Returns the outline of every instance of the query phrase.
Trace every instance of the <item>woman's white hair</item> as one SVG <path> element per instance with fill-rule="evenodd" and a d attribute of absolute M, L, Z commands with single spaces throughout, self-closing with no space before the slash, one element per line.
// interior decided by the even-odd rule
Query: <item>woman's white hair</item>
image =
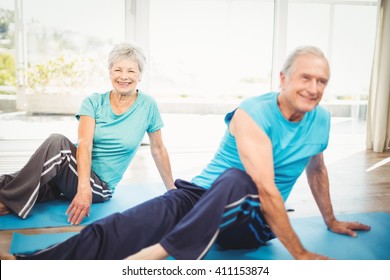
<path fill-rule="evenodd" d="M 129 59 L 135 61 L 138 65 L 141 76 L 146 63 L 146 59 L 143 51 L 142 48 L 134 44 L 126 43 L 128 42 L 124 42 L 116 45 L 115 45 L 109 54 L 108 59 L 108 68 L 110 71 L 113 65 L 113 64 L 123 59 Z"/>
<path fill-rule="evenodd" d="M 328 63 L 329 63 L 322 50 L 317 47 L 313 46 L 300 46 L 291 52 L 285 61 L 285 62 L 281 70 L 281 71 L 286 77 L 290 76 L 293 70 L 294 64 L 297 58 L 302 55 L 313 55 L 319 57 L 323 59 Z"/>

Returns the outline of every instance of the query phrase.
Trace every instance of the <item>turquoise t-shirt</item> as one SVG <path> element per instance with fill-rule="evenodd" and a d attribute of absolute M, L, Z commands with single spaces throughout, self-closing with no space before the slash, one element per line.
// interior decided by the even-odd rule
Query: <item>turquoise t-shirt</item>
<path fill-rule="evenodd" d="M 328 144 L 330 125 L 330 113 L 320 106 L 305 114 L 304 118 L 299 122 L 291 122 L 285 119 L 279 109 L 277 102 L 278 93 L 273 92 L 263 95 L 250 98 L 242 102 L 239 107 L 245 111 L 268 136 L 272 141 L 275 179 L 275 183 L 285 201 L 288 197 L 292 188 L 298 178 L 304 170 L 310 158 L 315 155 L 320 153 L 325 150 Z M 204 188 L 210 188 L 219 175 L 229 168 L 236 168 L 245 170 L 243 165 L 239 157 L 235 139 L 227 129 L 218 149 L 214 157 L 206 168 L 197 176 L 192 179 L 193 183 Z M 226 115 L 225 121 L 228 126 L 235 111 Z"/>
<path fill-rule="evenodd" d="M 150 133 L 158 130 L 163 127 L 162 119 L 155 100 L 150 96 L 138 91 L 138 95 L 134 103 L 125 113 L 118 115 L 113 112 L 109 98 L 111 93 L 107 92 L 102 94 L 98 93 L 91 95 L 84 100 L 79 111 L 76 115 L 77 120 L 82 115 L 89 116 L 95 119 L 95 131 L 93 140 L 92 157 L 92 169 L 113 191 L 123 176 L 140 145 L 146 132 Z"/>

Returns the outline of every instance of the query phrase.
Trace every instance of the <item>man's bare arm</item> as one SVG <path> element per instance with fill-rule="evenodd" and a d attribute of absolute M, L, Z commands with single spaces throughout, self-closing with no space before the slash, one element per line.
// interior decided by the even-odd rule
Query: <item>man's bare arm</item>
<path fill-rule="evenodd" d="M 274 182 L 274 169 L 272 149 L 272 143 L 268 137 L 257 125 L 245 111 L 237 109 L 230 124 L 230 131 L 235 138 L 240 158 L 247 172 L 257 186 L 258 191 L 263 214 L 267 222 L 272 230 L 282 243 L 292 255 L 295 259 L 325 259 L 326 257 L 307 251 L 303 246 L 291 225 L 285 209 L 284 202 Z"/>

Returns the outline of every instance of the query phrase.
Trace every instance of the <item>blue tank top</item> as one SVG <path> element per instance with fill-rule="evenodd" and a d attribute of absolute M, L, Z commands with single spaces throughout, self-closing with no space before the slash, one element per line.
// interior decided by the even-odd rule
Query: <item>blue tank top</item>
<path fill-rule="evenodd" d="M 272 142 L 275 179 L 275 183 L 285 201 L 287 199 L 296 181 L 302 173 L 311 157 L 324 151 L 328 145 L 330 126 L 330 113 L 320 106 L 305 114 L 304 118 L 299 122 L 291 122 L 284 118 L 278 107 L 277 101 L 278 93 L 271 92 L 266 94 L 250 98 L 243 101 L 238 107 L 245 111 L 268 136 Z M 229 130 L 229 125 L 235 111 L 226 114 L 225 121 L 228 127 L 217 151 L 214 157 L 204 170 L 197 176 L 192 179 L 193 183 L 201 187 L 208 189 L 213 183 L 226 169 L 233 168 L 237 168 L 245 171 L 244 167 L 239 157 L 235 139 L 231 134 Z"/>

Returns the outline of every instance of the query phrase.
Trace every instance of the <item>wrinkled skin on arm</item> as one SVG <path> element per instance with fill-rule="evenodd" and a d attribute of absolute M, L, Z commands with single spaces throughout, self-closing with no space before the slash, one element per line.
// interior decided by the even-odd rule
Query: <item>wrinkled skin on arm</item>
<path fill-rule="evenodd" d="M 81 116 L 79 121 L 78 134 L 78 143 L 77 156 L 78 188 L 76 194 L 66 212 L 68 216 L 68 221 L 73 225 L 79 225 L 85 217 L 90 215 L 90 210 L 92 202 L 92 192 L 89 179 L 91 174 L 92 154 L 92 147 L 95 124 L 95 120 L 88 116 Z"/>
<path fill-rule="evenodd" d="M 323 218 L 325 223 L 330 230 L 335 233 L 348 235 L 354 237 L 358 236 L 356 231 L 366 231 L 370 230 L 370 226 L 362 224 L 358 222 L 348 222 L 338 221 L 335 216 L 333 210 L 331 202 L 329 187 L 329 181 L 327 169 L 324 162 L 324 158 L 323 153 L 313 156 L 310 160 L 306 169 L 306 173 L 309 185 L 314 198 L 318 206 Z"/>
<path fill-rule="evenodd" d="M 150 141 L 150 147 L 152 156 L 162 179 L 167 190 L 173 189 L 175 188 L 172 174 L 170 161 L 168 153 L 166 148 L 163 142 L 161 129 L 154 132 L 148 134 Z"/>

